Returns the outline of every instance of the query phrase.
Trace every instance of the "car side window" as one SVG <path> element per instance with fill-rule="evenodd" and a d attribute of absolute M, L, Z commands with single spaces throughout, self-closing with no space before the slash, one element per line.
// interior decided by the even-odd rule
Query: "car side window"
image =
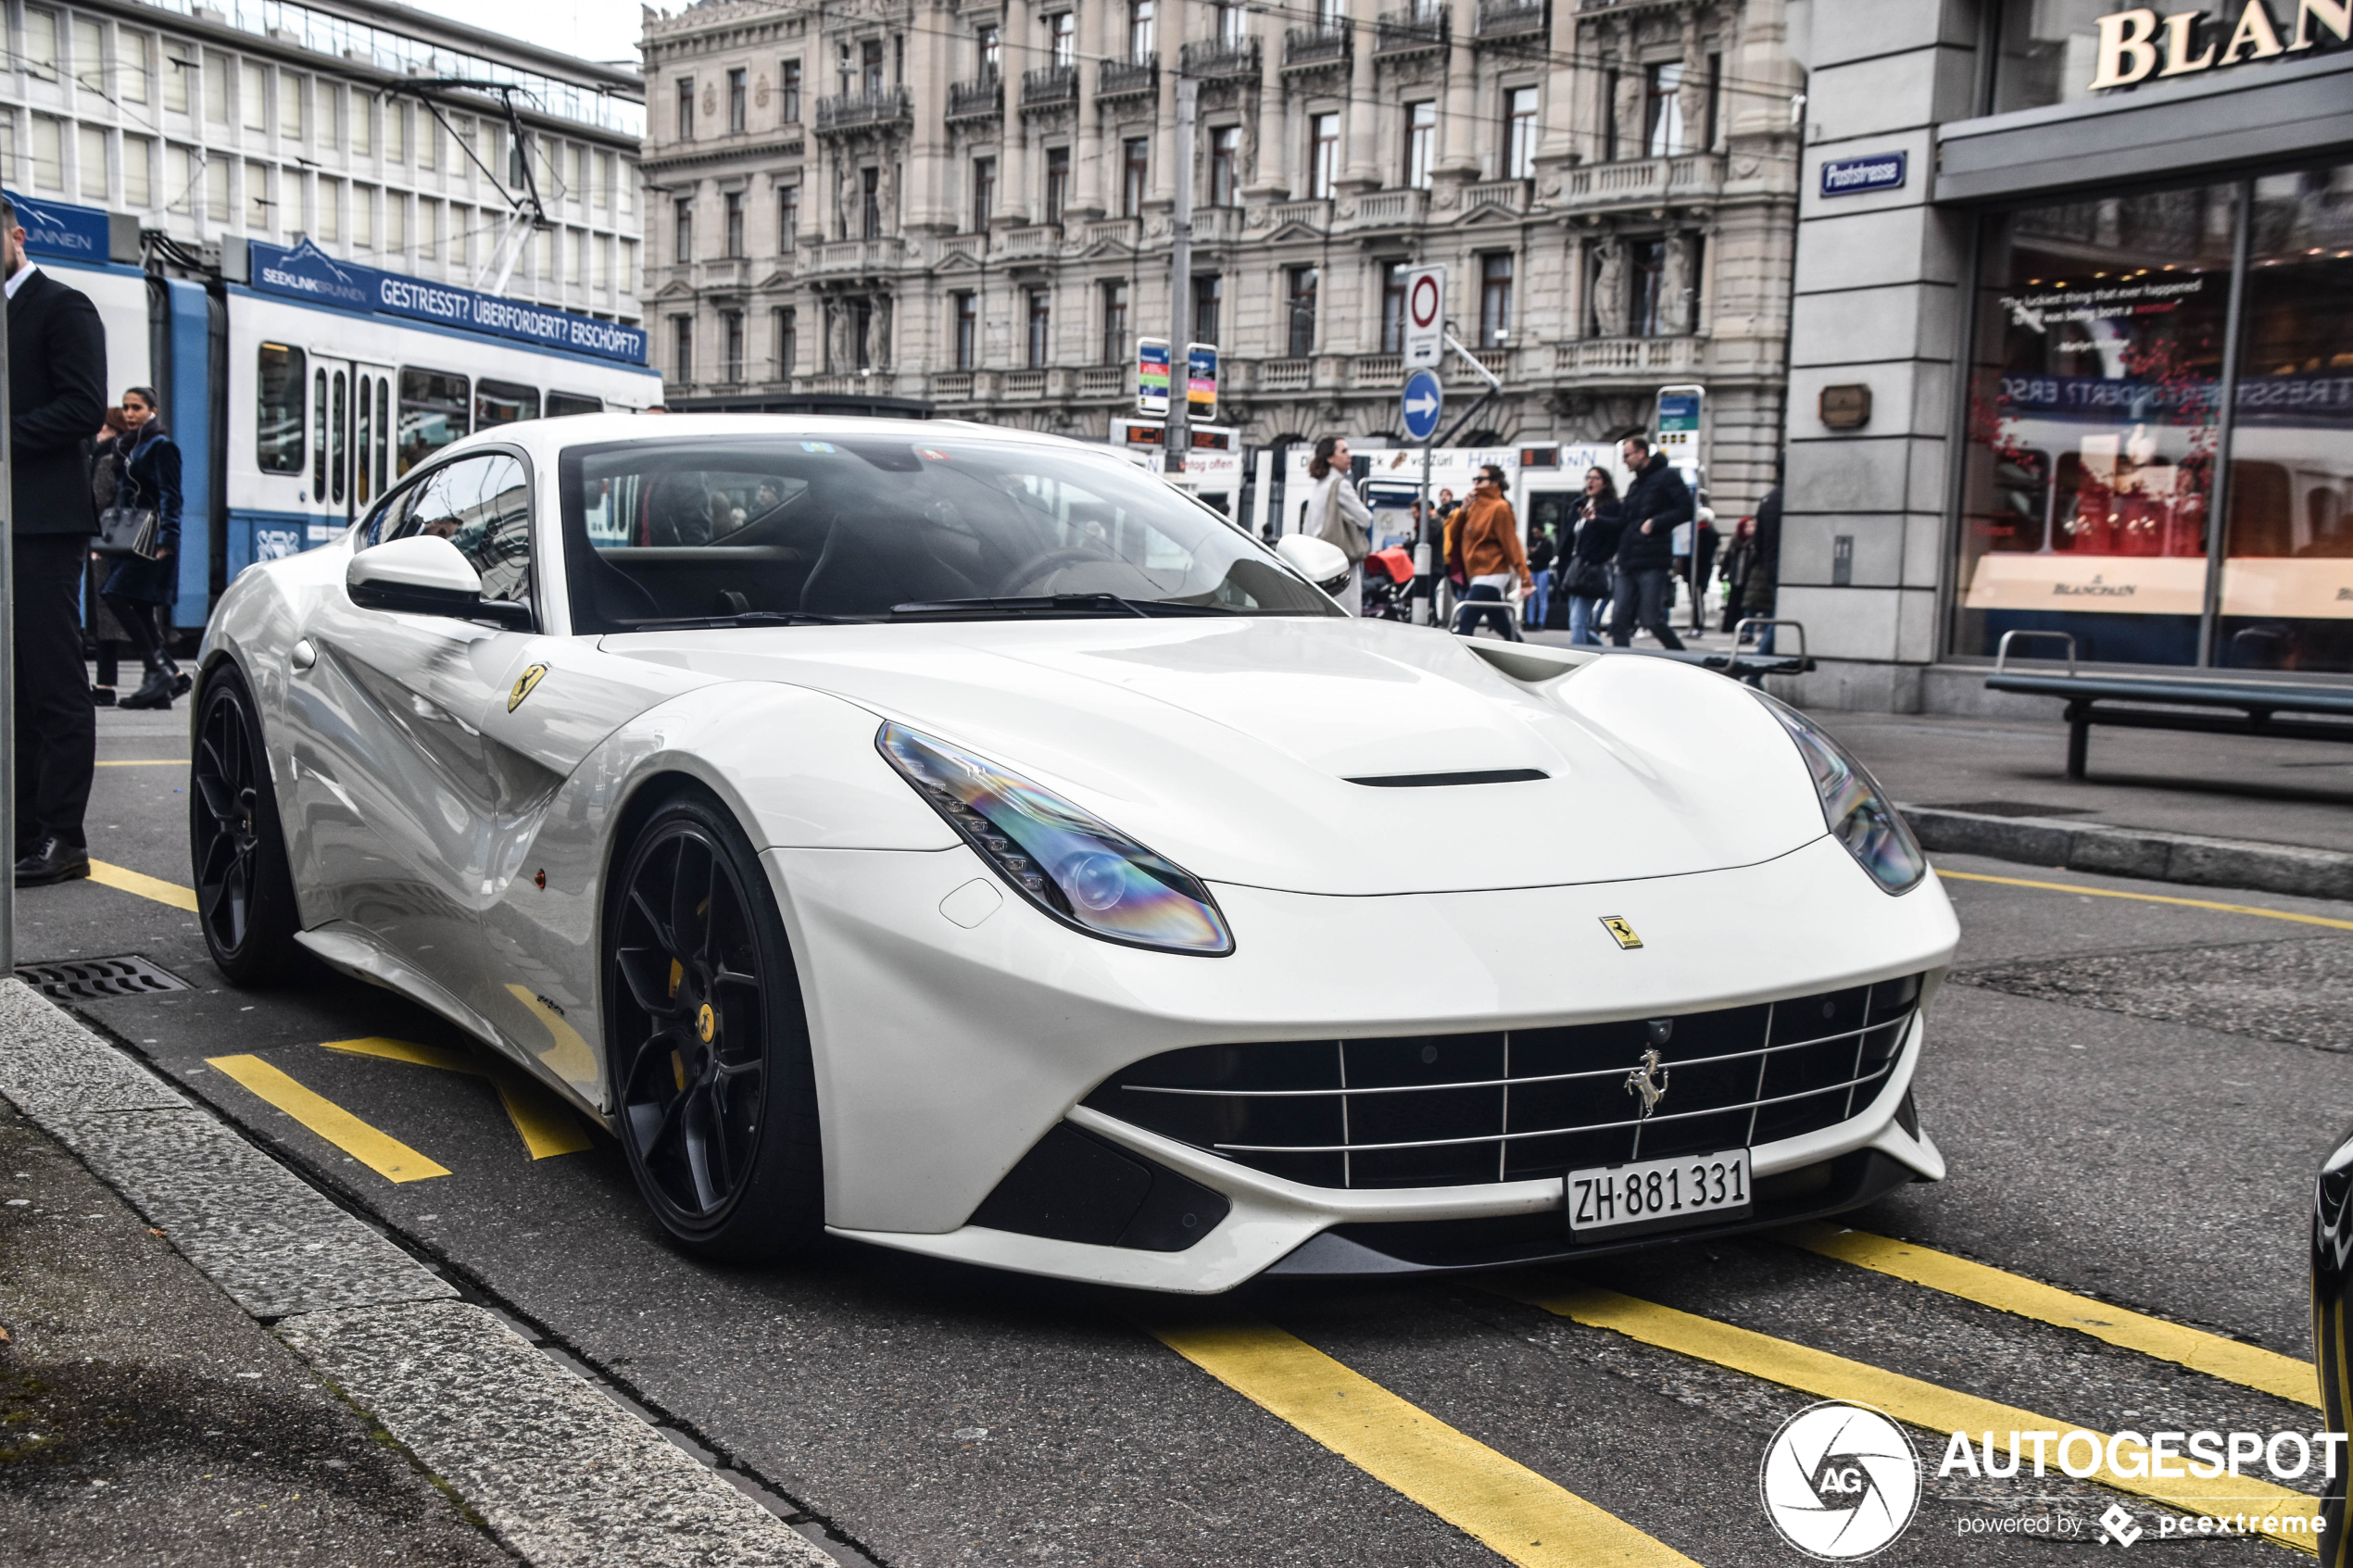
<path fill-rule="evenodd" d="M 486 454 L 456 460 L 433 471 L 405 498 L 405 513 L 386 520 L 385 536 L 392 539 L 425 533 L 448 538 L 482 576 L 484 598 L 528 604 L 531 591 L 530 484 L 522 462 L 506 454 Z"/>

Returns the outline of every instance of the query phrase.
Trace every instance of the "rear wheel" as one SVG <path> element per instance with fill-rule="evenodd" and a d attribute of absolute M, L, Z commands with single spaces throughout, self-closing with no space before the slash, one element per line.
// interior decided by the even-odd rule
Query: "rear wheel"
<path fill-rule="evenodd" d="M 757 856 L 730 817 L 703 797 L 687 795 L 659 807 L 621 857 L 606 925 L 609 1050 L 623 1148 L 641 1190 L 669 1236 L 688 1248 L 749 1261 L 778 1256 L 811 1243 L 822 1230 L 822 1180 L 812 1067 L 800 991 L 783 924 Z"/>
<path fill-rule="evenodd" d="M 296 975 L 303 968 L 294 937 L 299 924 L 291 872 L 258 711 L 248 688 L 233 664 L 223 661 L 206 675 L 197 698 L 189 797 L 192 866 L 200 927 L 215 966 L 233 983 L 241 986 Z"/>

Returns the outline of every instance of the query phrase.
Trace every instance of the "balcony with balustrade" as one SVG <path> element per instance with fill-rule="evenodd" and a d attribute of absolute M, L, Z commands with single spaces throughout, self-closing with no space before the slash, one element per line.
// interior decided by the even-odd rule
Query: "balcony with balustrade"
<path fill-rule="evenodd" d="M 1307 228 L 1317 232 L 1328 232 L 1332 223 L 1333 203 L 1328 199 L 1308 199 L 1276 204 L 1270 210 L 1269 216 L 1272 228 L 1277 231 L 1294 225 Z"/>
<path fill-rule="evenodd" d="M 848 94 L 818 99 L 815 108 L 815 132 L 822 136 L 838 135 L 860 130 L 885 127 L 911 120 L 911 99 L 906 89 L 894 87 L 857 94 Z"/>
<path fill-rule="evenodd" d="M 1439 5 L 1422 5 L 1399 11 L 1380 13 L 1377 20 L 1376 55 L 1397 56 L 1444 48 L 1450 41 L 1449 13 Z"/>
<path fill-rule="evenodd" d="M 1179 56 L 1184 73 L 1200 79 L 1212 80 L 1259 76 L 1261 69 L 1259 41 L 1255 36 L 1232 39 L 1211 39 L 1184 44 Z"/>
<path fill-rule="evenodd" d="M 1033 400 L 1044 397 L 1048 390 L 1048 371 L 1042 369 L 1010 370 L 1003 375 L 1003 395 L 1007 399 Z"/>
<path fill-rule="evenodd" d="M 1191 217 L 1194 245 L 1225 245 L 1239 241 L 1243 235 L 1245 212 L 1240 207 L 1202 207 L 1194 208 Z"/>
<path fill-rule="evenodd" d="M 1287 29 L 1282 69 L 1287 73 L 1328 69 L 1347 65 L 1352 51 L 1352 30 L 1345 20 L 1319 20 L 1313 26 Z"/>
<path fill-rule="evenodd" d="M 1529 181 L 1514 179 L 1477 182 L 1465 187 L 1462 201 L 1463 212 L 1469 214 L 1482 207 L 1497 208 L 1515 215 L 1526 212 L 1529 203 Z"/>
<path fill-rule="evenodd" d="M 1403 379 L 1403 358 L 1398 354 L 1356 357 L 1350 364 L 1349 383 L 1352 388 L 1378 390 L 1402 386 Z"/>
<path fill-rule="evenodd" d="M 824 241 L 801 246 L 795 254 L 799 257 L 801 275 L 832 277 L 878 274 L 896 270 L 904 259 L 906 247 L 900 238 L 885 238 Z"/>
<path fill-rule="evenodd" d="M 1354 198 L 1353 211 L 1342 220 L 1340 227 L 1351 232 L 1408 231 L 1418 229 L 1427 220 L 1429 192 L 1419 189 L 1399 189 L 1366 193 Z"/>
<path fill-rule="evenodd" d="M 1467 348 L 1465 352 L 1499 381 L 1510 383 L 1515 351 L 1506 345 Z M 1446 382 L 1486 386 L 1486 380 L 1466 361 L 1464 355 L 1449 352 L 1441 373 Z"/>
<path fill-rule="evenodd" d="M 1131 218 L 1092 220 L 1085 225 L 1083 245 L 1088 249 L 1106 245 L 1131 250 L 1139 248 L 1141 220 Z"/>
<path fill-rule="evenodd" d="M 1574 167 L 1565 171 L 1561 193 L 1554 206 L 1569 210 L 1598 210 L 1711 199 L 1721 194 L 1725 179 L 1724 157 L 1717 154 L 1693 152 Z"/>
<path fill-rule="evenodd" d="M 1056 109 L 1075 105 L 1077 97 L 1078 75 L 1076 65 L 1051 65 L 1026 71 L 1022 79 L 1020 103 L 1024 112 Z"/>
<path fill-rule="evenodd" d="M 1076 396 L 1092 399 L 1117 398 L 1129 395 L 1128 368 L 1122 364 L 1088 367 L 1080 370 L 1077 376 Z"/>
<path fill-rule="evenodd" d="M 1518 42 L 1540 38 L 1547 32 L 1547 0 L 1477 0 L 1475 35 L 1478 43 Z"/>
<path fill-rule="evenodd" d="M 991 120 L 1002 118 L 1004 90 L 1001 79 L 994 73 L 988 73 L 972 81 L 950 83 L 946 118 L 950 123 Z"/>
<path fill-rule="evenodd" d="M 1040 224 L 1007 229 L 999 235 L 998 255 L 1006 259 L 1054 257 L 1061 252 L 1063 231 L 1059 225 Z"/>
<path fill-rule="evenodd" d="M 1159 57 L 1156 52 L 1140 57 L 1127 60 L 1104 60 L 1099 67 L 1096 99 L 1103 101 L 1156 95 L 1159 80 Z"/>
<path fill-rule="evenodd" d="M 1315 360 L 1307 358 L 1296 358 L 1258 361 L 1254 377 L 1255 390 L 1264 393 L 1308 392 L 1314 385 Z"/>
<path fill-rule="evenodd" d="M 1703 368 L 1705 339 L 1689 335 L 1646 337 L 1594 337 L 1563 341 L 1554 345 L 1554 370 L 1558 372 L 1606 373 L 1620 372 L 1648 376 L 1662 373 L 1695 372 Z"/>

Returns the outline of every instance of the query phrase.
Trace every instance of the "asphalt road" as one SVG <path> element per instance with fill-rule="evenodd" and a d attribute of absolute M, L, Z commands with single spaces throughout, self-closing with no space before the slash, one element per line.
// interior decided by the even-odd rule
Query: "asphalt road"
<path fill-rule="evenodd" d="M 1498 1554 L 1415 1499 L 1437 1496 L 1412 1474 L 1378 1480 L 1277 1412 L 1171 1348 L 1222 1324 L 1277 1329 L 1464 1436 L 1710 1568 L 1804 1562 L 1771 1532 L 1756 1499 L 1758 1461 L 1777 1425 L 1817 1398 L 1741 1369 L 1738 1356 L 1669 1348 L 1529 1304 L 1593 1286 L 2072 1425 L 2099 1430 L 2314 1430 L 2318 1413 L 2273 1394 L 1769 1238 L 1668 1248 L 1594 1265 L 1579 1281 L 1552 1272 L 1409 1284 L 1258 1284 L 1219 1302 L 1176 1302 L 967 1270 L 843 1243 L 774 1271 L 725 1271 L 680 1258 L 659 1241 L 610 1139 L 535 1160 L 487 1078 L 323 1046 L 366 1038 L 470 1050 L 453 1030 L 389 994 L 336 979 L 248 994 L 226 987 L 208 962 L 190 913 L 120 887 L 89 883 L 24 894 L 17 906 L 23 960 L 139 953 L 194 983 L 189 992 L 74 1004 L 180 1085 L 888 1568 L 1000 1562 L 1403 1565 L 1496 1562 Z M 1917 1094 L 1952 1176 L 1902 1190 L 1843 1223 L 2297 1359 L 2309 1356 L 2303 1261 L 2312 1173 L 2353 1115 L 2353 907 L 2096 878 L 1949 857 L 1965 942 L 1935 1010 Z M 2052 1550 L 2098 1551 L 2096 1518 L 2119 1494 L 2071 1480 L 1938 1478 L 1942 1438 L 1916 1433 L 1931 1471 L 1918 1522 L 1879 1561 L 1906 1563 L 2047 1563 Z M 98 859 L 185 885 L 184 715 L 107 715 L 91 825 Z M 252 1053 L 446 1168 L 448 1174 L 393 1183 L 206 1064 Z M 2264 1541 L 2158 1540 L 2156 1506 L 2124 1498 L 2149 1534 L 2135 1549 L 2187 1563 L 2278 1556 Z M 2070 1538 L 1964 1532 L 2004 1518 L 2075 1530 Z M 2249 904 L 2336 926 L 2197 907 L 2197 901 Z"/>

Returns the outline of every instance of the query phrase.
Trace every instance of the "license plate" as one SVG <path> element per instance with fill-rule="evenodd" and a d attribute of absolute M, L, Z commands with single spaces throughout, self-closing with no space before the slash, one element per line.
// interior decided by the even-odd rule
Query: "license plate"
<path fill-rule="evenodd" d="M 1572 1171 L 1567 1178 L 1567 1204 L 1570 1232 L 1580 1238 L 1667 1228 L 1714 1218 L 1744 1217 L 1751 1210 L 1749 1152 L 1741 1149 L 1712 1154 L 1632 1162 L 1616 1166 Z"/>

